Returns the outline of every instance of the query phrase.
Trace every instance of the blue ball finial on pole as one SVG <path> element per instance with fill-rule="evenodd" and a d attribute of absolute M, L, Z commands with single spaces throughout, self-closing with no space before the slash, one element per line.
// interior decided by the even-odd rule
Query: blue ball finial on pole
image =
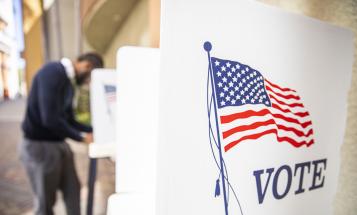
<path fill-rule="evenodd" d="M 204 49 L 208 52 L 210 52 L 212 48 L 212 44 L 208 41 L 207 40 L 204 44 Z"/>

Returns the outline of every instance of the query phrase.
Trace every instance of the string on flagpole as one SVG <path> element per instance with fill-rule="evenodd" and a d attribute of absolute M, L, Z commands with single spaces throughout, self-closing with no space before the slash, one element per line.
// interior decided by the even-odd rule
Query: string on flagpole
<path fill-rule="evenodd" d="M 218 142 L 216 138 L 220 137 L 216 137 L 213 131 L 211 120 L 211 114 L 212 104 L 214 97 L 213 98 L 213 93 L 210 94 L 209 90 L 210 76 L 210 65 L 208 69 L 207 86 L 207 95 L 206 93 L 207 99 L 207 109 L 209 125 L 209 141 L 212 154 L 217 167 L 219 171 L 219 174 L 217 180 L 216 187 L 219 186 L 219 180 L 221 176 L 222 170 L 225 172 L 224 177 L 223 177 L 228 186 L 227 199 L 227 208 L 229 204 L 229 199 L 230 191 L 232 192 L 235 200 L 239 207 L 241 215 L 243 215 L 243 213 L 241 205 L 236 192 L 229 180 L 229 178 L 226 164 L 224 160 L 223 161 L 223 167 L 220 166 L 215 152 L 214 147 L 215 146 L 218 151 L 219 146 Z M 217 193 L 214 194 L 217 196 Z M 217 187 L 216 190 L 217 192 Z"/>

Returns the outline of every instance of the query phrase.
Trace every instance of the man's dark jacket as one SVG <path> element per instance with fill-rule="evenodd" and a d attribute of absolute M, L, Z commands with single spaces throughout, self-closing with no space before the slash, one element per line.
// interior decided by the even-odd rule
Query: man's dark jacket
<path fill-rule="evenodd" d="M 64 140 L 66 138 L 70 138 L 79 141 L 83 139 L 80 132 L 92 132 L 92 128 L 78 123 L 74 118 L 72 103 L 74 94 L 74 90 L 71 82 L 66 73 L 65 67 L 59 62 L 53 62 L 47 64 L 39 70 L 39 72 L 35 75 L 28 98 L 25 118 L 22 124 L 22 128 L 24 132 L 25 137 L 32 140 L 38 140 L 59 142 Z"/>

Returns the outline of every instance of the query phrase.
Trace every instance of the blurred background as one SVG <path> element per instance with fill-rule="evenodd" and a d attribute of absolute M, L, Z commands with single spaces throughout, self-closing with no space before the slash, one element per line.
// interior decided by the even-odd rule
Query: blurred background
<path fill-rule="evenodd" d="M 23 169 L 18 159 L 16 149 L 22 135 L 20 125 L 23 116 L 27 93 L 31 86 L 32 78 L 44 63 L 66 57 L 73 59 L 82 52 L 95 51 L 103 55 L 106 67 L 115 69 L 116 53 L 117 49 L 125 45 L 130 45 L 152 47 L 159 47 L 160 17 L 160 0 L 0 0 L 0 174 L 0 215 L 17 214 L 32 214 L 32 195 Z M 355 62 L 353 73 L 353 79 L 349 97 L 348 115 L 346 137 L 341 153 L 341 165 L 340 182 L 335 203 L 336 214 L 355 214 L 357 210 L 357 149 L 356 145 L 357 135 L 357 67 Z M 292 12 L 309 16 L 337 25 L 350 28 L 357 33 L 357 0 L 296 0 L 292 1 L 276 0 L 260 0 L 260 2 L 279 7 Z M 107 197 L 114 192 L 114 162 L 107 160 L 100 160 L 96 185 L 94 210 L 95 214 L 105 214 Z M 86 186 L 88 170 L 87 147 L 82 145 L 71 142 L 71 146 L 76 154 L 76 163 L 82 185 L 82 208 L 85 209 Z M 90 124 L 89 92 L 88 87 L 84 86 L 81 90 L 76 111 L 78 120 Z M 59 201 L 56 206 L 56 214 L 64 214 L 63 202 Z"/>

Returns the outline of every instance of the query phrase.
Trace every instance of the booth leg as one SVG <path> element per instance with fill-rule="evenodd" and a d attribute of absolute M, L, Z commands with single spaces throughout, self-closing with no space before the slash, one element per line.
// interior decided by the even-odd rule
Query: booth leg
<path fill-rule="evenodd" d="M 90 158 L 89 168 L 88 183 L 88 188 L 87 205 L 87 209 L 86 214 L 88 215 L 92 215 L 93 213 L 93 209 L 94 191 L 96 178 L 97 164 L 97 159 L 93 158 Z"/>

